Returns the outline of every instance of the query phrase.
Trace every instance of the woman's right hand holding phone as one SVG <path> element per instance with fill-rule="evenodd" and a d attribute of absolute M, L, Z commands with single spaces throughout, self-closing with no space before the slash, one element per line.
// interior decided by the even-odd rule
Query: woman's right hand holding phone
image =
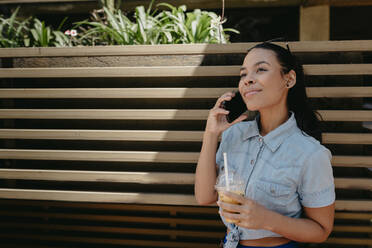
<path fill-rule="evenodd" d="M 218 136 L 225 130 L 234 124 L 242 121 L 248 117 L 246 115 L 242 115 L 236 119 L 236 120 L 229 124 L 225 116 L 229 114 L 229 111 L 224 109 L 221 104 L 225 101 L 229 101 L 235 96 L 235 92 L 227 92 L 217 99 L 215 106 L 209 111 L 209 115 L 208 117 L 205 131 L 209 133 L 214 134 Z"/>

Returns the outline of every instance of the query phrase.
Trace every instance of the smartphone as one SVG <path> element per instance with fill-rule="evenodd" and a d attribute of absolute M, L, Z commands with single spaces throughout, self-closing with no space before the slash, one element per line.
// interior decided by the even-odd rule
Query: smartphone
<path fill-rule="evenodd" d="M 243 100 L 239 91 L 237 91 L 236 93 L 235 91 L 235 96 L 229 101 L 225 101 L 222 103 L 222 107 L 227 110 L 229 110 L 229 114 L 226 117 L 228 122 L 230 123 L 234 121 L 236 119 L 242 114 L 248 111 L 248 118 L 244 120 L 254 120 L 256 116 L 258 113 L 258 111 L 249 111 L 246 106 L 245 102 Z"/>

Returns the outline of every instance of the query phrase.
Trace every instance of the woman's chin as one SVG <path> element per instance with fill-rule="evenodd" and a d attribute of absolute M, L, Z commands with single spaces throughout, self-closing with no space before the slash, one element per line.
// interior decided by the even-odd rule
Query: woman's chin
<path fill-rule="evenodd" d="M 246 105 L 248 110 L 253 111 L 257 111 L 259 109 L 258 106 Z"/>

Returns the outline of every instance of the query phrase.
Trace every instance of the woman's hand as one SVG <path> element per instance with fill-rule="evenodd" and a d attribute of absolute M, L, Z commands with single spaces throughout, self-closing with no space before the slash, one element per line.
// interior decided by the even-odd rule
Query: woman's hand
<path fill-rule="evenodd" d="M 205 131 L 219 135 L 225 130 L 229 127 L 236 123 L 240 122 L 247 118 L 248 116 L 243 114 L 239 117 L 233 122 L 232 123 L 228 123 L 226 116 L 230 112 L 222 108 L 222 102 L 225 101 L 229 101 L 235 96 L 235 92 L 227 92 L 217 99 L 215 106 L 209 111 L 209 115 L 208 117 Z"/>
<path fill-rule="evenodd" d="M 237 221 L 237 225 L 249 229 L 265 229 L 267 223 L 265 222 L 269 220 L 268 216 L 272 212 L 266 208 L 258 203 L 252 200 L 231 192 L 225 191 L 224 190 L 224 194 L 229 197 L 238 202 L 240 205 L 235 204 L 231 204 L 220 201 L 216 203 L 223 209 L 220 213 L 223 217 Z"/>

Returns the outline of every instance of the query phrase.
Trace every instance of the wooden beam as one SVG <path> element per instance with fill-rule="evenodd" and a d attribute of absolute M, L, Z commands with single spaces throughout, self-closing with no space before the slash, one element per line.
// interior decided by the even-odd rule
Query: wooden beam
<path fill-rule="evenodd" d="M 197 205 L 194 195 L 169 194 L 131 193 L 104 192 L 82 191 L 45 190 L 15 189 L 0 188 L 0 198 L 15 199 L 42 200 L 70 201 L 81 202 L 124 203 L 156 204 L 179 205 Z"/>
<path fill-rule="evenodd" d="M 40 89 L 30 88 L 22 88 L 12 89 L 2 88 L 0 91 L 0 98 L 5 99 L 14 99 L 18 98 L 27 99 L 57 99 L 61 98 L 76 99 L 92 98 L 96 99 L 117 98 L 132 98 L 136 99 L 141 98 L 161 98 L 159 99 L 170 98 L 184 99 L 205 98 L 213 99 L 217 98 L 226 92 L 236 90 L 236 88 L 44 88 Z M 306 87 L 307 96 L 311 98 L 320 98 L 324 97 L 337 98 L 372 97 L 372 87 L 364 86 L 366 87 Z"/>
<path fill-rule="evenodd" d="M 239 72 L 240 66 L 162 66 L 158 67 L 155 66 L 151 67 L 83 67 L 37 68 L 0 68 L 0 78 L 93 78 L 107 78 L 130 77 L 212 77 L 238 76 Z M 304 65 L 304 73 L 307 75 L 367 75 L 372 74 L 372 64 L 326 64 L 314 65 Z"/>
<path fill-rule="evenodd" d="M 356 178 L 335 178 L 335 182 L 336 188 L 343 189 L 357 189 L 368 190 L 372 191 L 372 179 Z"/>
<path fill-rule="evenodd" d="M 73 225 L 69 225 L 46 223 L 48 224 L 40 223 L 13 223 L 1 222 L 0 227 L 4 228 L 8 225 L 9 228 L 16 228 L 22 226 L 22 228 L 28 228 L 34 230 L 52 230 L 67 231 L 88 232 L 111 233 L 131 234 L 152 235 L 161 235 L 166 236 L 170 235 L 188 237 L 201 238 L 205 237 L 212 238 L 219 238 L 224 235 L 224 231 L 202 231 L 182 230 L 162 229 L 156 228 L 116 227 L 111 226 L 79 225 L 77 224 Z M 221 228 L 224 225 L 220 224 Z"/>
<path fill-rule="evenodd" d="M 0 129 L 0 139 L 51 139 L 74 140 L 106 140 L 129 141 L 165 141 L 188 142 L 202 142 L 203 131 L 179 131 L 157 130 L 77 130 L 45 129 Z"/>
<path fill-rule="evenodd" d="M 61 56 L 65 57 L 86 56 L 135 56 L 158 55 L 187 55 L 210 54 L 235 54 L 233 53 L 245 54 L 247 50 L 257 44 L 257 42 L 249 42 L 245 43 L 217 44 L 189 44 L 155 45 L 109 46 L 62 47 L 43 47 L 21 48 L 0 48 L 0 57 L 57 57 Z M 288 43 L 292 52 L 296 53 L 299 52 L 303 53 L 310 52 L 353 52 L 372 51 L 372 42 L 369 40 L 354 40 L 352 41 L 310 41 L 290 42 Z M 285 43 L 281 42 L 273 42 L 284 47 Z"/>
<path fill-rule="evenodd" d="M 193 242 L 171 241 L 147 240 L 132 239 L 120 238 L 108 238 L 96 237 L 92 235 L 88 237 L 60 235 L 30 234 L 6 233 L 0 233 L 0 237 L 10 239 L 22 239 L 42 241 L 65 242 L 73 242 L 93 244 L 101 244 L 105 246 L 109 245 L 113 245 L 132 246 L 132 247 L 139 246 L 151 247 L 178 248 L 196 248 L 194 247 L 203 248 L 215 248 L 216 244 L 214 243 L 201 243 Z"/>
<path fill-rule="evenodd" d="M 372 133 L 323 133 L 322 136 L 322 140 L 324 144 L 372 144 Z"/>
<path fill-rule="evenodd" d="M 199 153 L 195 152 L 176 152 L 132 151 L 111 151 L 89 150 L 74 150 L 28 149 L 0 149 L 0 159 L 9 159 L 52 160 L 75 161 L 107 161 L 130 162 L 142 162 L 165 163 L 196 163 L 199 157 Z M 358 167 L 372 167 L 372 156 L 348 156 L 334 155 L 331 160 L 333 166 Z"/>
<path fill-rule="evenodd" d="M 336 207 L 335 205 L 336 210 L 341 211 L 372 211 L 372 201 L 364 200 L 336 200 Z"/>
<path fill-rule="evenodd" d="M 269 1 L 245 0 L 229 0 L 226 4 L 226 8 L 233 8 L 256 7 L 270 7 L 293 6 L 299 6 L 302 1 L 300 0 L 291 0 Z M 190 10 L 198 8 L 209 9 L 220 9 L 222 6 L 221 2 L 217 1 L 209 0 L 200 0 L 196 1 L 190 0 L 172 0 L 170 3 L 174 6 L 179 6 L 185 4 L 188 8 Z M 80 2 L 96 2 L 96 0 L 0 0 L 0 4 L 40 4 L 53 3 L 58 4 Z M 147 7 L 149 3 L 148 1 L 140 0 L 127 0 L 122 2 L 121 9 L 127 10 L 131 10 L 138 6 L 143 5 Z"/>
<path fill-rule="evenodd" d="M 49 160 L 80 161 L 97 161 L 140 162 L 148 162 L 171 163 L 196 163 L 200 153 L 194 152 L 170 152 L 136 151 L 117 151 L 79 150 L 46 150 L 24 149 L 0 149 L 0 159 L 26 159 Z"/>
<path fill-rule="evenodd" d="M 0 198 L 11 199 L 45 200 L 65 201 L 86 202 L 129 203 L 152 204 L 181 205 L 195 206 L 198 205 L 193 195 L 165 194 L 134 193 L 99 192 L 52 190 L 41 190 L 19 189 L 0 188 Z M 336 210 L 363 211 L 372 211 L 372 201 L 358 200 L 336 200 Z"/>
<path fill-rule="evenodd" d="M 171 173 L 149 172 L 126 172 L 104 171 L 84 171 L 62 170 L 48 170 L 26 169 L 0 169 L 0 178 L 3 179 L 37 180 L 60 181 L 100 182 L 125 183 L 154 184 L 162 184 L 185 185 L 194 185 L 194 173 Z M 349 189 L 372 190 L 372 179 L 354 178 L 335 178 L 335 184 L 337 189 Z"/>
<path fill-rule="evenodd" d="M 330 39 L 330 5 L 318 5 L 314 6 L 300 6 L 300 41 L 328 40 Z"/>
<path fill-rule="evenodd" d="M 202 142 L 203 131 L 179 131 L 157 130 L 91 130 L 51 129 L 0 129 L 0 139 L 46 139 L 69 140 L 106 140 L 129 141 L 170 141 L 183 142 Z M 372 144 L 372 133 L 323 133 L 322 138 L 323 144 Z"/>
<path fill-rule="evenodd" d="M 331 238 L 333 237 L 329 238 L 328 239 L 325 243 L 333 244 L 346 245 L 372 245 L 372 239 L 368 238 Z"/>
<path fill-rule="evenodd" d="M 172 173 L 150 172 L 135 172 L 103 171 L 90 171 L 56 170 L 45 170 L 23 169 L 0 169 L 0 178 L 5 179 L 39 180 L 64 181 L 98 182 L 128 183 L 151 184 L 161 184 L 184 185 L 194 185 L 194 173 Z"/>
<path fill-rule="evenodd" d="M 114 222 L 119 222 L 146 223 L 160 223 L 164 224 L 185 225 L 210 226 L 220 227 L 224 224 L 219 220 L 197 219 L 184 218 L 154 217 L 144 216 L 146 217 L 139 216 L 117 215 L 84 214 L 66 213 L 37 212 L 35 211 L 31 212 L 23 211 L 14 211 L 10 210 L 2 211 L 0 209 L 0 216 L 25 217 L 49 218 L 62 219 L 87 220 L 93 221 Z M 217 209 L 216 211 L 215 211 L 217 216 Z"/>
<path fill-rule="evenodd" d="M 31 109 L 0 109 L 0 119 L 88 119 L 92 120 L 96 119 L 103 120 L 207 120 L 209 110 L 200 110 L 156 109 L 126 109 L 124 110 L 108 109 Z M 372 111 L 368 110 L 316 110 L 322 117 L 324 121 L 372 121 Z"/>

